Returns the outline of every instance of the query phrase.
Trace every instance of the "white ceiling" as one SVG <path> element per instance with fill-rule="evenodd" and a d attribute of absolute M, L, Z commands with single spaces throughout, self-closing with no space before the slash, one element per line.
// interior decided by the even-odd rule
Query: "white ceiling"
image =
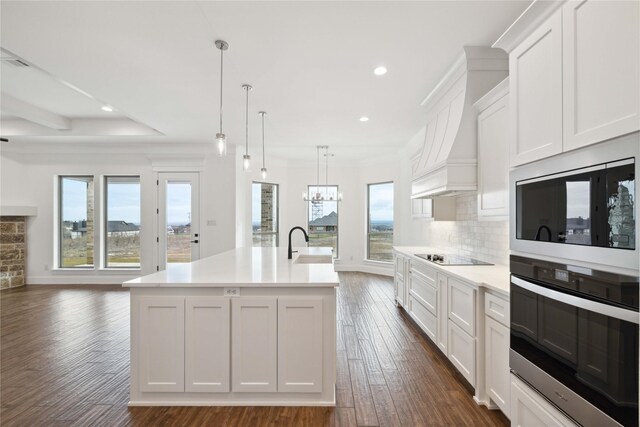
<path fill-rule="evenodd" d="M 16 136 L 11 141 L 24 143 L 44 141 L 186 143 L 210 141 L 218 129 L 219 53 L 212 42 L 220 37 L 231 44 L 225 55 L 225 132 L 232 143 L 244 146 L 244 94 L 240 84 L 249 83 L 255 87 L 250 94 L 250 153 L 258 154 L 259 110 L 266 110 L 267 153 L 291 159 L 315 157 L 315 145 L 326 144 L 342 159 L 395 153 L 425 124 L 420 103 L 460 54 L 464 45 L 491 45 L 531 2 L 525 1 L 329 2 L 235 2 L 139 1 L 117 2 L 71 1 L 19 2 L 1 1 L 1 47 L 90 95 L 93 99 L 80 99 L 77 93 L 65 95 L 36 83 L 17 68 L 8 71 L 3 65 L 0 83 L 3 92 L 70 119 L 112 117 L 100 110 L 96 99 L 116 107 L 118 117 L 126 117 L 156 130 L 161 134 L 142 136 L 94 136 L 90 135 Z M 388 74 L 379 78 L 371 73 L 378 64 L 387 66 Z M 358 120 L 364 114 L 371 119 L 364 124 Z"/>

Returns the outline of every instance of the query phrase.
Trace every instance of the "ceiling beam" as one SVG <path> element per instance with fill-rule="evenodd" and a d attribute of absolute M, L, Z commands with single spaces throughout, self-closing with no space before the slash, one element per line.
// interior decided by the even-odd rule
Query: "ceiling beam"
<path fill-rule="evenodd" d="M 61 130 L 71 130 L 71 119 L 51 112 L 21 100 L 2 92 L 0 100 L 0 111 L 4 114 L 15 116 L 52 129 Z"/>

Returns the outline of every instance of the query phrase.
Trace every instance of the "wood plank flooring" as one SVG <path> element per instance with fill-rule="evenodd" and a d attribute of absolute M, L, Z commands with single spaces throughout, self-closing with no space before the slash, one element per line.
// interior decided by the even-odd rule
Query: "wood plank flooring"
<path fill-rule="evenodd" d="M 129 292 L 117 286 L 30 286 L 0 292 L 0 425 L 5 426 L 336 426 L 508 426 L 508 421 L 501 413 L 477 406 L 460 376 L 444 357 L 393 302 L 393 287 L 391 278 L 360 273 L 341 273 L 338 304 L 337 408 L 293 407 L 165 407 L 129 408 Z"/>

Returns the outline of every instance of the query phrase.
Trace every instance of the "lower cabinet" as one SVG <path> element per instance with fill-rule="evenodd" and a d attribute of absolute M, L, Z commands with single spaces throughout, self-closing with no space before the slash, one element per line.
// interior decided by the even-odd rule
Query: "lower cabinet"
<path fill-rule="evenodd" d="M 184 336 L 184 313 L 185 301 L 184 297 L 159 296 L 142 298 L 139 305 L 140 327 L 139 333 L 140 339 L 140 366 L 144 367 L 139 373 L 140 390 L 144 392 L 183 392 L 185 384 L 184 379 Z"/>
<path fill-rule="evenodd" d="M 489 397 L 500 409 L 503 413 L 509 417 L 510 409 L 510 380 L 509 357 L 509 344 L 510 334 L 508 328 L 490 317 L 486 315 L 485 320 L 485 378 L 486 390 Z"/>
<path fill-rule="evenodd" d="M 438 272 L 437 279 L 438 304 L 437 309 L 438 334 L 436 343 L 439 349 L 446 355 L 448 355 L 448 283 L 447 276 L 439 273 Z"/>
<path fill-rule="evenodd" d="M 278 335 L 277 312 L 277 298 L 267 297 L 242 298 L 232 299 L 231 342 L 231 352 L 233 356 L 232 373 L 232 392 L 277 392 L 277 351 Z"/>
<path fill-rule="evenodd" d="M 410 295 L 409 300 L 409 312 L 415 320 L 429 337 L 432 341 L 436 342 L 437 332 L 437 317 L 433 314 L 417 299 L 414 296 Z"/>
<path fill-rule="evenodd" d="M 449 359 L 471 385 L 473 387 L 475 387 L 475 339 L 467 333 L 450 319 L 449 321 L 448 338 Z"/>
<path fill-rule="evenodd" d="M 219 296 L 143 296 L 138 301 L 138 336 L 140 341 L 138 358 L 139 374 L 138 384 L 140 392 L 200 392 L 204 393 L 229 392 L 247 393 L 270 392 L 323 393 L 324 321 L 323 298 L 311 296 L 295 297 L 247 297 L 231 298 Z"/>
<path fill-rule="evenodd" d="M 229 298 L 219 297 L 186 297 L 185 304 L 185 369 L 185 392 L 230 392 L 230 303 Z"/>
<path fill-rule="evenodd" d="M 549 403 L 534 390 L 511 373 L 511 426 L 516 427 L 572 427 L 576 425 L 573 422 Z"/>

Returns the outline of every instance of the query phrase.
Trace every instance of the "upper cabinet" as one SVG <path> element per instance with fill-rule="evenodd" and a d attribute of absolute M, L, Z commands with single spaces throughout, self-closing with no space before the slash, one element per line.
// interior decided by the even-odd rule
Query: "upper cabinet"
<path fill-rule="evenodd" d="M 640 87 L 639 83 L 640 75 L 639 57 L 640 47 L 640 3 L 636 1 L 618 1 L 606 2 L 590 0 L 568 2 L 562 9 L 563 30 L 563 147 L 565 151 L 585 146 L 638 130 L 640 122 L 639 107 Z"/>
<path fill-rule="evenodd" d="M 480 220 L 491 219 L 504 219 L 508 214 L 509 142 L 509 101 L 508 97 L 509 79 L 507 78 L 484 96 L 474 105 L 478 111 L 478 190 L 477 194 L 478 204 L 478 216 Z"/>
<path fill-rule="evenodd" d="M 554 155 L 562 152 L 562 38 L 561 34 L 562 26 L 561 12 L 558 11 L 538 28 L 515 49 L 509 55 L 510 73 L 510 92 L 513 124 L 510 157 L 512 166 L 523 164 L 542 158 Z"/>
<path fill-rule="evenodd" d="M 510 77 L 510 101 L 512 133 L 510 155 L 510 166 L 516 166 L 600 142 L 640 130 L 640 3 L 636 1 L 573 0 L 566 2 L 534 2 L 493 46 L 509 51 Z"/>

